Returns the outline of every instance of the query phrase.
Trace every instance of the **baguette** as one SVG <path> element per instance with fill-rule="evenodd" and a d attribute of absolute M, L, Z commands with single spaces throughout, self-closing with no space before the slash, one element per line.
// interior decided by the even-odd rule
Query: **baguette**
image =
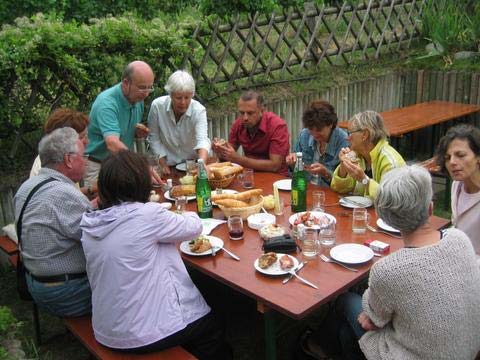
<path fill-rule="evenodd" d="M 215 200 L 215 203 L 226 207 L 233 208 L 238 208 L 247 207 L 250 205 L 246 203 L 246 202 L 238 200 L 230 199 L 218 199 L 220 200 Z"/>
<path fill-rule="evenodd" d="M 231 166 L 227 167 L 223 167 L 219 168 L 215 167 L 211 169 L 217 179 L 224 178 L 231 175 L 236 174 L 243 171 L 243 167 L 241 166 Z"/>
<path fill-rule="evenodd" d="M 181 196 L 192 196 L 196 194 L 196 186 L 194 185 L 178 185 L 171 188 L 170 192 L 170 196 L 174 198 Z"/>
<path fill-rule="evenodd" d="M 222 162 L 218 163 L 212 163 L 207 165 L 210 169 L 215 168 L 229 167 L 232 166 L 231 162 Z"/>
<path fill-rule="evenodd" d="M 261 189 L 253 189 L 251 190 L 245 191 L 237 194 L 233 194 L 234 196 L 233 198 L 237 200 L 246 201 L 253 197 L 259 196 L 262 194 L 263 190 Z"/>
<path fill-rule="evenodd" d="M 225 193 L 217 194 L 212 191 L 211 200 L 216 202 L 217 200 L 228 199 L 235 199 L 233 196 L 237 194 L 227 193 Z"/>

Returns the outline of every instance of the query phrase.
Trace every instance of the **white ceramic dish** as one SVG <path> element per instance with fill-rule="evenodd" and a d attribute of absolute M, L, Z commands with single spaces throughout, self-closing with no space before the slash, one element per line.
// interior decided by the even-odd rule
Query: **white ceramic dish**
<path fill-rule="evenodd" d="M 378 218 L 376 223 L 378 227 L 386 231 L 394 233 L 400 233 L 400 231 L 395 228 L 394 228 L 389 225 L 384 221 L 380 218 Z"/>
<path fill-rule="evenodd" d="M 290 271 L 281 269 L 279 259 L 285 254 L 279 253 L 277 253 L 277 261 L 267 268 L 265 269 L 260 268 L 258 264 L 259 259 L 257 258 L 254 263 L 254 266 L 256 270 L 263 274 L 268 275 L 273 275 L 275 276 L 280 275 L 284 275 L 290 273 L 288 272 Z M 295 257 L 288 255 L 293 261 L 294 265 L 291 269 L 295 269 L 299 264 L 298 260 Z"/>
<path fill-rule="evenodd" d="M 369 261 L 373 258 L 374 254 L 372 250 L 368 247 L 364 245 L 358 244 L 352 243 L 354 244 L 344 244 L 338 245 L 334 247 L 330 250 L 330 256 L 335 260 L 343 263 L 352 265 L 357 264 L 361 264 Z"/>
<path fill-rule="evenodd" d="M 222 194 L 234 194 L 238 193 L 238 191 L 231 189 L 222 189 L 221 195 Z M 216 194 L 216 190 L 214 189 L 213 188 L 211 192 L 213 196 L 213 194 Z M 219 206 L 214 202 L 212 200 L 212 205 L 217 206 Z"/>
<path fill-rule="evenodd" d="M 180 163 L 175 166 L 175 168 L 179 171 L 180 171 L 186 172 L 186 163 Z"/>
<path fill-rule="evenodd" d="M 373 203 L 371 199 L 367 197 L 357 196 L 348 196 L 339 200 L 339 204 L 342 206 L 349 208 L 365 208 L 370 207 L 374 204 Z"/>
<path fill-rule="evenodd" d="M 163 203 L 158 204 L 162 207 L 168 210 L 172 208 L 172 204 L 168 202 L 161 202 Z"/>
<path fill-rule="evenodd" d="M 290 179 L 282 179 L 284 180 L 279 180 L 273 183 L 273 185 L 276 185 L 279 190 L 290 191 L 291 191 L 291 184 L 292 180 Z"/>
<path fill-rule="evenodd" d="M 175 198 L 171 197 L 170 194 L 169 190 L 167 190 L 164 194 L 165 199 L 172 201 L 175 201 Z M 187 200 L 189 201 L 197 199 L 195 195 L 190 195 L 192 196 L 187 196 Z"/>
<path fill-rule="evenodd" d="M 310 215 L 317 217 L 324 217 L 328 218 L 329 222 L 329 224 L 333 222 L 334 223 L 336 223 L 336 218 L 332 215 L 327 213 L 316 211 L 310 211 Z M 294 227 L 294 223 L 298 216 L 305 213 L 306 212 L 300 212 L 302 213 L 297 213 L 290 216 L 289 219 L 289 223 Z M 324 225 L 316 225 L 310 226 L 310 228 L 317 229 L 319 229 L 326 226 L 326 224 Z"/>
<path fill-rule="evenodd" d="M 251 229 L 258 230 L 265 226 L 270 224 L 274 224 L 276 222 L 276 218 L 274 215 L 266 213 L 259 213 L 255 214 L 249 215 L 247 219 L 248 225 Z"/>
<path fill-rule="evenodd" d="M 198 253 L 192 252 L 190 249 L 189 245 L 189 241 L 185 241 L 180 244 L 180 251 L 181 251 L 186 254 L 194 256 L 200 256 L 211 255 L 212 253 L 212 249 L 210 249 L 204 252 Z M 224 244 L 223 240 L 217 237 L 208 235 L 206 237 L 208 238 L 213 248 L 214 247 L 223 248 Z"/>

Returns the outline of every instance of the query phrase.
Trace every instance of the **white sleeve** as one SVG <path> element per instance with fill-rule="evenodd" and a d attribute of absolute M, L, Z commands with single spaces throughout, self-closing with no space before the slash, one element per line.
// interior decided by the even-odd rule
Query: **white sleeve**
<path fill-rule="evenodd" d="M 194 119 L 191 119 L 194 121 L 195 129 L 196 145 L 193 150 L 206 149 L 208 153 L 211 147 L 211 143 L 208 137 L 208 127 L 206 113 L 206 109 L 202 107 L 202 109 L 194 114 Z"/>
<path fill-rule="evenodd" d="M 167 153 L 165 148 L 160 139 L 160 129 L 159 122 L 164 120 L 160 119 L 160 115 L 158 109 L 158 107 L 154 101 L 151 105 L 148 117 L 148 125 L 150 132 L 148 138 L 150 145 L 154 153 L 160 157 L 165 157 Z"/>

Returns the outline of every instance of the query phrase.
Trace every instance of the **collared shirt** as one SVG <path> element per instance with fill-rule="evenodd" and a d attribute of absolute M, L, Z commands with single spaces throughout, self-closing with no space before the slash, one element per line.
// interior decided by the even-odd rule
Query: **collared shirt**
<path fill-rule="evenodd" d="M 270 154 L 279 155 L 283 158 L 282 168 L 278 172 L 284 175 L 288 175 L 288 170 L 285 159 L 288 154 L 290 149 L 288 127 L 284 120 L 277 115 L 271 112 L 263 112 L 263 116 L 259 123 L 257 130 L 253 136 L 250 135 L 247 129 L 243 126 L 243 122 L 241 118 L 236 119 L 231 128 L 229 135 L 229 141 L 236 150 L 241 145 L 245 156 L 250 158 L 259 159 L 269 159 Z"/>
<path fill-rule="evenodd" d="M 176 121 L 170 96 L 164 96 L 156 99 L 152 102 L 148 118 L 148 123 L 150 131 L 149 140 L 154 153 L 161 157 L 166 157 L 167 165 L 173 165 L 188 159 L 197 159 L 196 150 L 203 149 L 210 152 L 211 144 L 208 135 L 208 128 L 205 107 L 197 101 L 192 99 L 187 111 L 181 116 L 178 122 Z"/>
<path fill-rule="evenodd" d="M 334 128 L 331 135 L 324 153 L 320 154 L 318 150 L 318 142 L 311 135 L 307 128 L 305 128 L 299 133 L 298 140 L 295 146 L 295 152 L 302 152 L 304 164 L 309 165 L 316 163 L 322 163 L 331 175 L 339 163 L 339 153 L 342 148 L 349 146 L 347 138 L 347 133 L 342 129 L 338 128 Z M 329 186 L 330 180 L 320 176 L 313 177 L 307 172 L 307 178 L 318 185 Z"/>
<path fill-rule="evenodd" d="M 82 241 L 87 261 L 87 273 L 92 288 L 93 326 L 95 337 L 99 342 L 107 346 L 117 348 L 130 348 L 144 346 L 160 340 L 183 329 L 189 324 L 208 314 L 210 309 L 190 278 L 177 248 L 177 243 L 194 239 L 199 236 L 202 230 L 202 224 L 195 212 L 186 212 L 181 215 L 165 210 L 157 203 L 123 203 L 107 209 L 86 213 L 83 218 L 81 225 L 83 232 Z"/>
<path fill-rule="evenodd" d="M 99 160 L 105 159 L 109 154 L 104 138 L 110 135 L 116 135 L 129 149 L 133 149 L 133 145 L 136 131 L 136 124 L 142 120 L 144 105 L 143 101 L 130 104 L 123 94 L 121 87 L 121 82 L 99 94 L 93 103 L 90 114 L 90 122 L 88 128 L 88 137 L 89 141 L 85 153 Z"/>
<path fill-rule="evenodd" d="M 81 236 L 80 221 L 84 212 L 91 208 L 91 204 L 85 196 L 79 191 L 74 182 L 59 172 L 49 168 L 42 168 L 37 176 L 31 178 L 22 184 L 14 198 L 15 214 L 17 220 L 26 198 L 35 185 L 51 177 L 56 180 L 43 185 L 33 196 L 25 209 L 22 220 L 22 254 L 25 267 L 33 274 L 39 276 L 47 276 L 71 273 L 80 273 L 85 271 L 85 259 L 80 240 Z"/>

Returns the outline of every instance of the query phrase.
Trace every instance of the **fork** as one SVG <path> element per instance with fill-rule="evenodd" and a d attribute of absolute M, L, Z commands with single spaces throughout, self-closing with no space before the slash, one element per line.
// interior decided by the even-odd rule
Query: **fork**
<path fill-rule="evenodd" d="M 367 223 L 367 228 L 371 231 L 375 233 L 380 233 L 384 234 L 400 239 L 402 238 L 402 236 L 391 233 L 387 231 L 382 230 L 374 228 L 374 227 L 368 224 Z"/>
<path fill-rule="evenodd" d="M 325 262 L 329 262 L 337 264 L 349 270 L 354 272 L 358 272 L 358 269 L 352 268 L 347 266 L 342 263 L 330 258 L 323 254 L 320 254 L 320 258 Z"/>

